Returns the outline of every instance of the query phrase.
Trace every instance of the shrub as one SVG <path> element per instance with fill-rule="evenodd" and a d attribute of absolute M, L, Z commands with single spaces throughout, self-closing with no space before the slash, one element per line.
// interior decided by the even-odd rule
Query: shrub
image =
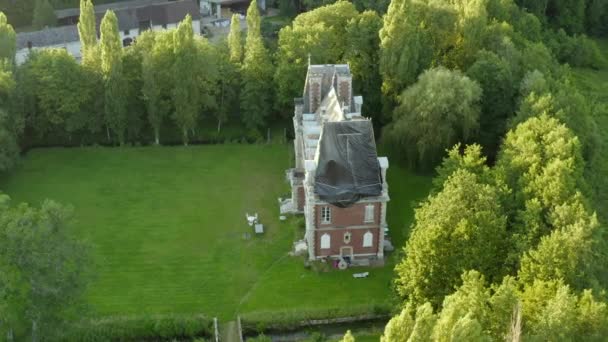
<path fill-rule="evenodd" d="M 390 316 L 391 308 L 388 304 L 384 305 L 370 305 L 355 307 L 349 307 L 328 309 L 279 311 L 265 312 L 252 312 L 241 315 L 241 321 L 243 334 L 249 336 L 254 336 L 262 333 L 277 332 L 286 332 L 298 330 L 302 328 L 316 325 L 314 321 L 321 320 L 330 320 L 344 318 L 353 318 L 353 321 L 368 321 Z"/>
<path fill-rule="evenodd" d="M 198 314 L 191 315 L 166 315 L 144 316 L 123 316 L 98 319 L 84 320 L 74 325 L 65 333 L 64 340 L 93 341 L 126 341 L 159 340 L 206 338 L 211 338 L 213 334 L 213 320 Z"/>

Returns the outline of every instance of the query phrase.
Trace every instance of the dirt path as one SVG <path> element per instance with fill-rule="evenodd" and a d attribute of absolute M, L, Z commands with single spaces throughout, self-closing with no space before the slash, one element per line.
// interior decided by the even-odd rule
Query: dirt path
<path fill-rule="evenodd" d="M 237 322 L 235 321 L 232 321 L 221 324 L 220 329 L 220 341 L 223 342 L 240 342 L 239 334 L 238 331 Z"/>

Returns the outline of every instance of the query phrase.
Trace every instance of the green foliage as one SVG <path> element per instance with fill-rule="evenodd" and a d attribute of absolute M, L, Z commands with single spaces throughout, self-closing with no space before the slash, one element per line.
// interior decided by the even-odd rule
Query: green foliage
<path fill-rule="evenodd" d="M 241 63 L 243 56 L 243 51 L 241 29 L 239 15 L 233 14 L 231 21 L 230 30 L 229 34 L 227 39 L 229 48 L 229 58 L 232 63 Z"/>
<path fill-rule="evenodd" d="M 364 19 L 355 19 L 358 15 L 356 8 L 350 2 L 340 1 L 335 4 L 318 8 L 312 11 L 299 15 L 293 22 L 291 26 L 284 27 L 279 33 L 278 49 L 276 54 L 277 64 L 274 80 L 277 94 L 277 108 L 285 115 L 292 112 L 293 99 L 301 95 L 306 75 L 307 65 L 309 55 L 313 64 L 334 64 L 346 61 L 346 55 L 349 55 L 349 59 L 356 64 L 356 71 L 364 73 L 376 67 L 362 64 L 366 58 L 375 58 L 374 36 L 372 32 L 376 24 L 372 14 L 366 14 Z M 355 79 L 354 84 L 358 86 L 356 80 L 374 82 L 374 75 L 366 74 L 353 74 Z M 349 35 L 359 28 L 363 30 L 354 36 Z M 373 51 L 368 50 L 371 44 Z M 370 94 L 374 91 L 369 89 Z M 357 50 L 352 50 L 356 46 Z"/>
<path fill-rule="evenodd" d="M 36 29 L 42 29 L 42 28 L 55 26 L 57 23 L 57 18 L 55 15 L 53 7 L 48 0 L 36 0 L 36 4 L 34 9 L 33 16 L 32 26 Z"/>
<path fill-rule="evenodd" d="M 101 62 L 97 45 L 96 19 L 94 10 L 94 6 L 91 0 L 80 0 L 80 14 L 79 21 L 77 25 L 78 28 L 81 46 L 82 64 L 86 66 L 89 66 L 95 69 L 101 67 Z"/>
<path fill-rule="evenodd" d="M 71 208 L 62 206 L 52 201 L 46 200 L 39 209 L 23 204 L 13 207 L 4 206 L 0 212 L 0 265 L 6 266 L 10 272 L 3 280 L 10 286 L 15 286 L 3 291 L 9 299 L 4 310 L 8 311 L 9 322 L 17 327 L 31 324 L 30 334 L 35 341 L 38 335 L 51 338 L 59 333 L 62 325 L 77 309 L 91 276 L 91 262 L 88 245 L 70 236 L 68 228 L 72 212 Z M 25 312 L 24 317 L 18 314 Z"/>
<path fill-rule="evenodd" d="M 100 96 L 91 92 L 92 88 L 88 87 L 87 74 L 64 49 L 47 49 L 32 54 L 27 62 L 19 68 L 18 83 L 21 101 L 21 109 L 29 126 L 42 136 L 54 130 L 60 130 L 69 134 L 85 127 L 91 118 L 85 110 L 87 104 L 93 96 Z"/>
<path fill-rule="evenodd" d="M 578 35 L 570 36 L 562 29 L 555 31 L 547 31 L 545 34 L 545 43 L 552 51 L 558 60 L 563 63 L 567 63 L 575 67 L 590 67 L 596 69 L 600 69 L 608 62 L 602 54 L 595 42 L 584 35 Z"/>
<path fill-rule="evenodd" d="M 100 31 L 101 69 L 104 79 L 105 86 L 104 99 L 104 120 L 107 128 L 115 133 L 117 140 L 120 145 L 124 145 L 127 126 L 127 84 L 123 73 L 122 56 L 122 45 L 119 32 L 117 18 L 113 11 L 108 10 L 101 21 Z M 110 138 L 108 130 L 108 140 Z"/>
<path fill-rule="evenodd" d="M 12 62 L 14 60 L 16 51 L 16 34 L 13 28 L 7 21 L 6 15 L 2 12 L 0 12 L 0 60 L 7 59 Z"/>
<path fill-rule="evenodd" d="M 179 339 L 181 340 L 202 337 L 209 339 L 213 337 L 213 320 L 202 315 L 157 315 L 153 316 L 130 316 L 106 317 L 99 319 L 82 320 L 78 323 L 71 326 L 61 338 L 68 340 L 109 341 L 126 340 L 130 341 L 143 340 L 170 340 Z"/>
<path fill-rule="evenodd" d="M 347 330 L 347 331 L 344 336 L 340 341 L 341 342 L 355 342 L 355 339 L 350 330 Z"/>
<path fill-rule="evenodd" d="M 17 135 L 21 132 L 20 125 L 21 119 L 11 105 L 12 98 L 15 96 L 15 83 L 12 71 L 12 66 L 9 60 L 0 60 L 0 172 L 9 170 L 15 163 L 19 155 L 19 148 L 17 144 Z"/>
<path fill-rule="evenodd" d="M 382 26 L 382 19 L 373 11 L 366 11 L 351 19 L 348 23 L 346 30 L 346 34 L 348 45 L 344 54 L 344 58 L 348 62 L 353 78 L 354 93 L 363 95 L 364 102 L 362 111 L 366 117 L 370 117 L 378 123 L 383 122 L 380 109 L 382 104 L 381 99 L 381 87 L 382 81 L 379 72 L 379 37 L 378 33 Z"/>
<path fill-rule="evenodd" d="M 467 76 L 478 82 L 483 91 L 483 96 L 481 100 L 481 112 L 479 123 L 480 124 L 478 141 L 484 146 L 486 154 L 492 157 L 496 155 L 500 140 L 506 131 L 507 119 L 511 117 L 514 111 L 516 90 L 514 86 L 515 82 L 513 73 L 509 62 L 493 53 L 484 50 L 479 52 L 476 60 L 466 72 Z"/>
<path fill-rule="evenodd" d="M 417 165 L 424 169 L 432 166 L 441 159 L 442 151 L 460 141 L 466 141 L 476 136 L 479 126 L 480 107 L 479 107 L 482 91 L 478 84 L 457 71 L 451 71 L 441 67 L 426 71 L 420 77 L 418 82 L 404 91 L 399 100 L 399 105 L 393 113 L 393 121 L 385 130 L 386 139 L 391 142 L 393 146 L 405 152 L 405 158 L 412 165 Z"/>
<path fill-rule="evenodd" d="M 241 70 L 242 84 L 240 96 L 241 112 L 242 121 L 250 132 L 257 134 L 265 127 L 267 118 L 271 113 L 273 106 L 273 95 L 274 91 L 272 82 L 273 70 L 271 59 L 262 39 L 260 28 L 260 17 L 257 2 L 253 0 L 250 5 L 247 14 L 248 29 L 245 46 L 245 54 Z"/>
<path fill-rule="evenodd" d="M 463 271 L 475 267 L 493 279 L 504 272 L 502 265 L 506 246 L 506 217 L 500 203 L 498 190 L 493 186 L 481 183 L 479 177 L 465 170 L 461 169 L 452 174 L 447 180 L 441 192 L 432 196 L 416 210 L 414 227 L 405 248 L 406 257 L 396 268 L 398 275 L 397 283 L 399 293 L 411 303 L 421 304 L 428 300 L 435 305 L 439 304 L 458 282 Z"/>

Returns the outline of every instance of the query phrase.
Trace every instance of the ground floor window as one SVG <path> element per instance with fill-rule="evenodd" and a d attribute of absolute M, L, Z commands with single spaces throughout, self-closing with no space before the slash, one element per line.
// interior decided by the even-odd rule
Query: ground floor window
<path fill-rule="evenodd" d="M 326 233 L 321 236 L 321 249 L 329 249 L 331 244 L 331 239 L 329 234 Z"/>
<path fill-rule="evenodd" d="M 372 247 L 373 245 L 373 234 L 369 231 L 365 233 L 363 237 L 363 247 Z"/>

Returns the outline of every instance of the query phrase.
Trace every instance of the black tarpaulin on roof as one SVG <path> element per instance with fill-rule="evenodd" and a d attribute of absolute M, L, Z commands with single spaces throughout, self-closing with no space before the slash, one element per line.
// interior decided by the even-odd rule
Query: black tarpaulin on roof
<path fill-rule="evenodd" d="M 324 123 L 320 139 L 319 153 L 315 179 L 315 190 L 320 199 L 340 207 L 348 207 L 363 197 L 378 196 L 382 191 L 381 175 L 371 121 L 367 120 L 328 122 Z"/>

